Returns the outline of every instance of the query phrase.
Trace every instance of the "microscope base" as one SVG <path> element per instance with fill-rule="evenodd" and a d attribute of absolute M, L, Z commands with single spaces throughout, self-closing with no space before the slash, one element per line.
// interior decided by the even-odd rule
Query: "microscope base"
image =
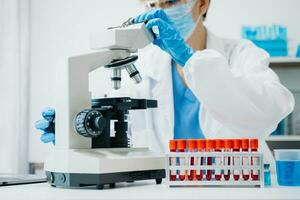
<path fill-rule="evenodd" d="M 108 184 L 110 188 L 114 188 L 117 183 L 124 182 L 133 183 L 134 181 L 149 180 L 154 179 L 156 182 L 156 184 L 161 184 L 163 178 L 165 178 L 165 170 L 150 170 L 146 171 L 141 171 L 121 172 L 117 173 L 99 174 L 86 174 L 64 173 L 52 172 L 46 171 L 46 175 L 48 180 L 55 179 L 50 185 L 56 187 L 71 188 L 75 188 L 91 186 L 96 186 L 97 189 L 103 189 L 104 185 Z"/>
<path fill-rule="evenodd" d="M 95 186 L 99 189 L 102 189 L 107 183 L 111 187 L 115 187 L 115 184 L 121 182 L 131 182 L 143 180 L 148 180 L 155 179 L 157 184 L 160 184 L 165 176 L 165 156 L 153 152 L 146 148 L 114 148 L 112 149 L 68 149 L 70 150 L 62 149 L 55 149 L 50 155 L 49 161 L 45 163 L 45 168 L 46 174 L 49 184 L 55 187 L 72 188 L 77 188 L 89 186 Z"/>

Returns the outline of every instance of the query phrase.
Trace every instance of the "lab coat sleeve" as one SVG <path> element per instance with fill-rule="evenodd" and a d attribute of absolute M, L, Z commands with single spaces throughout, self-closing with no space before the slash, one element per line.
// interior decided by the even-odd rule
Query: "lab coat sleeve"
<path fill-rule="evenodd" d="M 211 117 L 222 125 L 234 132 L 246 136 L 250 135 L 254 136 L 265 133 L 270 133 L 276 128 L 277 124 L 293 110 L 295 102 L 293 96 L 290 91 L 281 84 L 276 74 L 268 67 L 269 63 L 269 55 L 263 50 L 258 48 L 251 43 L 245 41 L 234 49 L 230 59 L 227 58 L 216 50 L 205 50 L 196 52 L 188 61 L 184 69 L 184 74 L 189 86 Z"/>

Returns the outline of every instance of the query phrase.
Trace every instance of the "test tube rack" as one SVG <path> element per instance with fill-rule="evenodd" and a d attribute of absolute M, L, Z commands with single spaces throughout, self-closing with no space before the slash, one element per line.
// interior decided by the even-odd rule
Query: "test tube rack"
<path fill-rule="evenodd" d="M 166 169 L 167 179 L 166 184 L 171 187 L 174 186 L 224 186 L 231 187 L 242 186 L 251 187 L 263 187 L 264 183 L 263 169 L 263 154 L 256 152 L 182 152 L 178 153 L 176 152 L 172 152 L 167 155 Z M 203 177 L 200 181 L 194 178 L 190 181 L 187 177 L 192 171 L 196 174 L 202 171 Z M 193 165 L 189 163 L 192 158 L 195 160 L 201 159 L 203 160 L 207 160 L 207 158 L 212 158 L 212 164 L 208 165 L 205 161 L 201 164 L 197 164 L 197 162 Z M 225 159 L 229 159 L 227 158 L 240 160 L 239 164 L 234 164 L 226 165 Z M 248 170 L 249 176 L 249 180 L 244 180 L 242 176 L 244 170 Z M 251 172 L 253 171 L 257 172 L 258 176 L 257 180 L 253 180 L 251 177 Z M 254 156 L 257 160 L 257 165 L 252 165 L 250 161 Z M 241 160 L 247 158 L 249 161 L 249 165 L 243 165 Z M 233 172 L 238 172 L 239 176 L 240 176 L 238 180 L 235 180 L 233 176 Z M 229 180 L 225 180 L 224 175 L 229 170 L 230 177 Z M 206 175 L 209 170 L 211 173 L 211 179 L 209 180 L 206 179 Z M 221 179 L 216 181 L 215 177 L 216 173 L 221 174 Z M 170 174 L 176 174 L 176 180 L 170 180 Z M 185 179 L 181 180 L 177 177 L 184 172 Z M 176 160 L 176 164 L 171 164 L 171 159 Z M 216 164 L 216 159 L 221 159 L 221 163 Z"/>

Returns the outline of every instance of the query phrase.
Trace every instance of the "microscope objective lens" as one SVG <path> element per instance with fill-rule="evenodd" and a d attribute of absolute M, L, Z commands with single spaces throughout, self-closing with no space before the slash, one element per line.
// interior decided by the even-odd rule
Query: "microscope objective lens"
<path fill-rule="evenodd" d="M 121 69 L 119 68 L 115 69 L 114 70 L 113 68 L 111 77 L 112 85 L 113 89 L 117 90 L 120 89 L 121 85 Z"/>
<path fill-rule="evenodd" d="M 139 72 L 136 68 L 134 64 L 129 64 L 131 65 L 127 65 L 126 68 L 127 71 L 129 75 L 135 82 L 136 83 L 138 84 L 139 83 L 142 81 L 142 78 Z"/>

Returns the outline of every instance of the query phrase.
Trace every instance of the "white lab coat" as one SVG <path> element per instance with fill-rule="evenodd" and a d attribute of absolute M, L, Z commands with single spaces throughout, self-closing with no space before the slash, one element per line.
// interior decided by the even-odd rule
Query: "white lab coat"
<path fill-rule="evenodd" d="M 189 86 L 201 104 L 199 115 L 200 125 L 206 138 L 228 138 L 257 137 L 264 140 L 272 131 L 276 129 L 278 123 L 290 113 L 294 107 L 294 98 L 290 91 L 281 84 L 278 77 L 269 67 L 269 55 L 263 50 L 258 48 L 248 41 L 244 40 L 234 41 L 236 40 L 221 39 L 208 31 L 206 50 L 196 52 L 188 61 L 184 67 L 184 75 Z M 129 96 L 139 98 L 148 98 L 158 100 L 158 108 L 146 111 L 135 111 L 130 113 L 132 140 L 134 146 L 149 146 L 154 150 L 167 152 L 168 148 L 168 141 L 173 138 L 174 120 L 173 90 L 172 85 L 171 62 L 171 57 L 156 46 L 150 45 L 140 52 L 138 63 L 136 64 L 144 79 L 140 85 L 133 85 L 132 80 L 128 83 L 122 82 L 122 89 L 117 92 L 117 96 Z M 262 145 L 263 149 L 267 147 Z"/>

